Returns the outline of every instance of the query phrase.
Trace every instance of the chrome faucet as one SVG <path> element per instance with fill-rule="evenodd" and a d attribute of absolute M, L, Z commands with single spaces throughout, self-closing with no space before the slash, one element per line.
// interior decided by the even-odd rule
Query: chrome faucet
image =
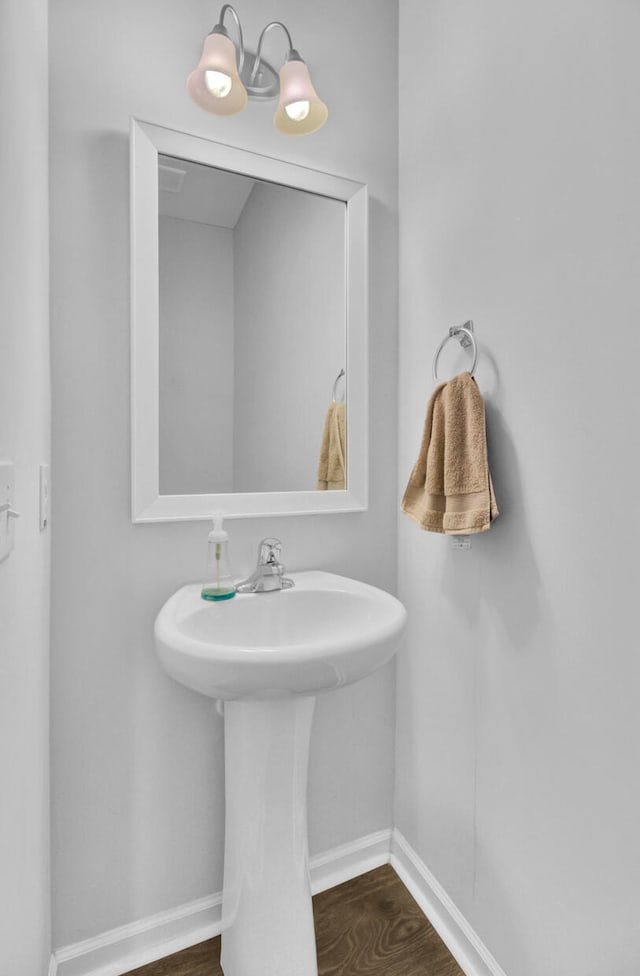
<path fill-rule="evenodd" d="M 238 593 L 255 593 L 270 592 L 289 588 L 294 586 L 294 581 L 284 576 L 285 569 L 280 560 L 282 549 L 282 544 L 279 540 L 272 538 L 265 538 L 260 543 L 258 549 L 258 559 L 256 568 L 252 575 L 238 584 L 236 588 Z"/>

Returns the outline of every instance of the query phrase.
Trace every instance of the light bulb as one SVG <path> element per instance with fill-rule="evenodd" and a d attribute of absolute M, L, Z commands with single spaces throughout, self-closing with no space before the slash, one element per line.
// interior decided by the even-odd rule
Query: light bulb
<path fill-rule="evenodd" d="M 293 101 L 285 106 L 285 112 L 290 119 L 295 122 L 300 122 L 307 118 L 310 110 L 310 102 L 307 100 Z"/>
<path fill-rule="evenodd" d="M 214 70 L 205 70 L 204 75 L 205 86 L 214 97 L 223 98 L 227 96 L 231 90 L 232 86 L 232 80 L 226 73 Z"/>

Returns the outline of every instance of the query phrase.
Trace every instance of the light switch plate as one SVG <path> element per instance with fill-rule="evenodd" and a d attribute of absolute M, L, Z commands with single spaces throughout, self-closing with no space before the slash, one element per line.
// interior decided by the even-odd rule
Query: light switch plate
<path fill-rule="evenodd" d="M 14 543 L 14 531 L 15 519 L 9 516 L 8 508 L 2 510 L 5 505 L 13 508 L 14 504 L 15 476 L 15 467 L 14 462 L 0 461 L 0 561 L 6 559 L 12 550 Z"/>

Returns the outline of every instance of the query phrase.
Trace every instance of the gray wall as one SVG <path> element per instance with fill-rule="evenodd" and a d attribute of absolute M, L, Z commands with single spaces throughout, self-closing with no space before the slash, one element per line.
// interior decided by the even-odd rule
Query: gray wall
<path fill-rule="evenodd" d="M 242 15 L 247 38 L 255 38 L 267 19 L 285 20 L 332 112 L 326 127 L 309 139 L 287 139 L 273 128 L 270 107 L 251 104 L 240 116 L 224 119 L 204 114 L 185 95 L 185 81 L 211 25 L 211 8 L 202 0 L 186 5 L 167 0 L 117 0 L 113 2 L 58 0 L 51 7 L 52 297 L 56 472 L 53 595 L 53 845 L 54 945 L 61 946 L 221 889 L 223 832 L 222 723 L 211 702 L 178 686 L 162 673 L 151 642 L 154 616 L 171 591 L 204 573 L 207 523 L 140 525 L 130 524 L 129 399 L 129 261 L 128 126 L 132 116 L 368 182 L 371 194 L 370 333 L 371 422 L 377 445 L 371 460 L 371 505 L 367 514 L 237 521 L 229 526 L 236 574 L 251 571 L 260 537 L 273 534 L 283 539 L 288 569 L 327 568 L 393 589 L 395 581 L 396 271 L 397 5 L 379 0 L 304 6 L 291 0 L 273 0 L 267 14 L 259 0 L 244 0 Z M 361 683 L 318 701 L 310 773 L 310 847 L 315 853 L 391 823 L 394 725 L 394 671 L 391 666 Z M 370 81 L 385 63 L 388 81 L 371 105 Z"/>
<path fill-rule="evenodd" d="M 159 395 L 160 494 L 170 494 L 222 492 L 233 490 L 233 422 L 232 413 L 234 378 L 234 230 L 185 219 L 161 216 L 159 220 L 159 344 L 160 350 Z"/>
<path fill-rule="evenodd" d="M 428 394 L 432 353 L 449 325 L 474 318 L 482 351 L 477 380 L 486 397 L 492 468 L 501 517 L 487 536 L 476 538 L 470 553 L 453 553 L 445 539 L 421 532 L 404 515 L 400 519 L 400 590 L 410 612 L 410 640 L 398 670 L 397 824 L 510 976 L 630 976 L 638 972 L 640 881 L 640 737 L 637 569 L 640 522 L 634 492 L 639 475 L 637 370 L 640 359 L 640 130 L 638 120 L 640 6 L 621 0 L 544 2 L 403 0 L 400 5 L 400 181 L 401 249 L 400 489 L 404 487 L 417 452 Z"/>
<path fill-rule="evenodd" d="M 234 231 L 236 312 L 234 435 L 234 485 L 237 491 L 315 490 L 322 432 L 335 378 L 345 363 L 345 279 L 346 245 L 338 247 L 336 242 L 345 240 L 345 203 L 282 187 L 255 183 Z"/>
<path fill-rule="evenodd" d="M 22 514 L 15 526 L 15 549 L 0 566 L 0 972 L 15 976 L 39 976 L 46 971 L 50 951 L 49 816 L 49 531 L 39 531 L 39 464 L 50 458 L 49 310 L 48 305 L 48 201 L 47 4 L 42 0 L 5 0 L 0 6 L 0 210 L 3 226 L 0 241 L 2 284 L 0 291 L 0 459 L 15 462 L 15 508 Z"/>

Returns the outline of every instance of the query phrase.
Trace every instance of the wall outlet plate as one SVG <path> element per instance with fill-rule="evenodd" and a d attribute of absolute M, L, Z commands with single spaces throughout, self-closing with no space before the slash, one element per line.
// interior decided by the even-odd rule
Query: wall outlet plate
<path fill-rule="evenodd" d="M 15 477 L 15 463 L 7 461 L 0 461 L 0 561 L 6 559 L 12 550 L 14 543 L 15 519 L 9 515 L 9 507 L 13 509 L 14 505 Z"/>

